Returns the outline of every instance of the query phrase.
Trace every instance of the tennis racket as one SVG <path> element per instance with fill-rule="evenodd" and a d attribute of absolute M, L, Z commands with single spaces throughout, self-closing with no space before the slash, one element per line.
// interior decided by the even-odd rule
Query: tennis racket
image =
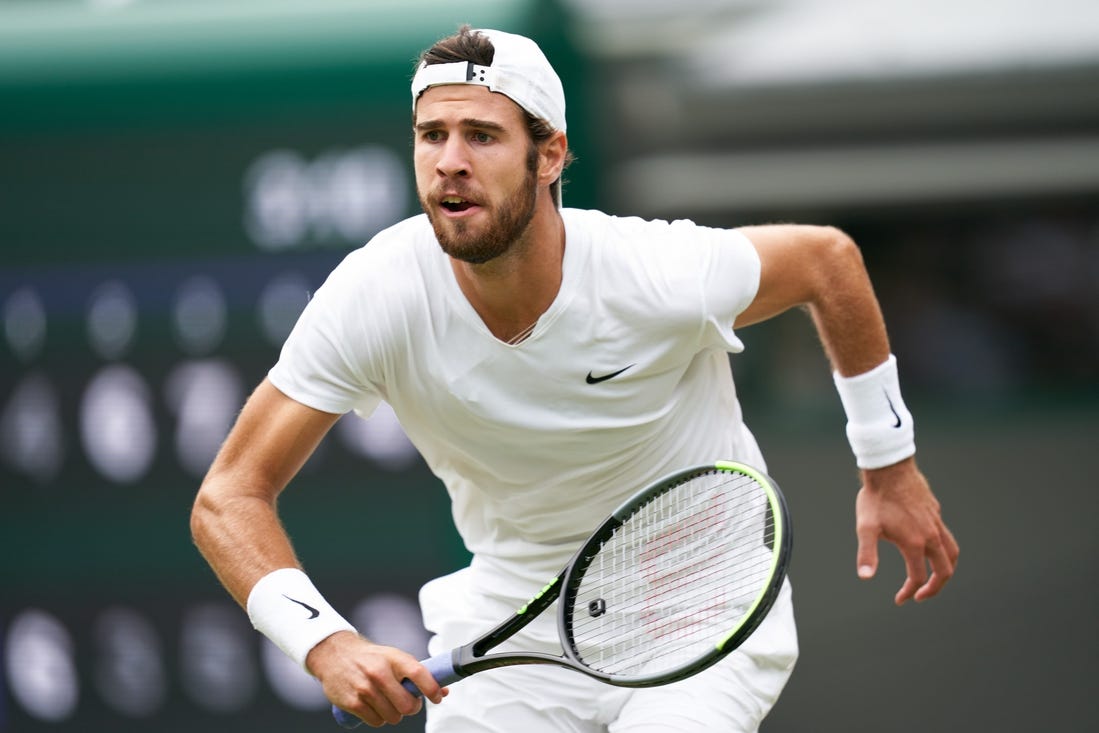
<path fill-rule="evenodd" d="M 742 463 L 723 461 L 676 471 L 635 494 L 607 517 L 561 572 L 510 617 L 475 641 L 422 661 L 441 686 L 486 670 L 516 664 L 552 664 L 576 670 L 612 685 L 631 687 L 655 686 L 686 678 L 711 666 L 740 645 L 765 618 L 781 588 L 790 557 L 791 539 L 788 511 L 780 490 L 766 475 Z M 536 652 L 488 653 L 548 609 L 558 599 L 558 628 L 563 654 L 559 656 Z M 354 728 L 361 720 L 334 706 L 334 717 L 343 727 Z M 421 692 L 406 678 L 402 684 L 416 696 Z"/>

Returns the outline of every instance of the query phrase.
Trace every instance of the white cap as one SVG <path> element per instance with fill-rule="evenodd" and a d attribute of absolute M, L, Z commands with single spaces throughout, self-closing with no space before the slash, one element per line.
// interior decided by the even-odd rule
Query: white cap
<path fill-rule="evenodd" d="M 546 121 L 556 130 L 566 132 L 565 100 L 562 82 L 537 44 L 529 38 L 496 30 L 482 29 L 473 32 L 485 35 L 492 43 L 495 50 L 492 65 L 487 67 L 467 62 L 459 62 L 428 65 L 422 62 L 412 81 L 413 112 L 420 95 L 429 87 L 438 85 L 471 84 L 486 86 L 492 91 L 504 94 L 533 116 Z"/>

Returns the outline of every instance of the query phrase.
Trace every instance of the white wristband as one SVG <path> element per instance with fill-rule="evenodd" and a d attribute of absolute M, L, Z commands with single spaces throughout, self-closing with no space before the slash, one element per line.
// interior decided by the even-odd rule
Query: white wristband
<path fill-rule="evenodd" d="M 250 592 L 247 602 L 247 611 L 253 626 L 301 666 L 305 667 L 305 659 L 314 646 L 338 631 L 355 631 L 354 627 L 336 612 L 321 595 L 303 571 L 295 568 L 284 568 L 272 572 L 260 579 Z"/>
<path fill-rule="evenodd" d="M 850 377 L 843 377 L 834 372 L 834 381 L 848 419 L 847 436 L 860 468 L 871 469 L 889 466 L 915 454 L 913 418 L 904 403 L 900 390 L 896 358 L 891 353 L 887 360 L 870 371 Z"/>

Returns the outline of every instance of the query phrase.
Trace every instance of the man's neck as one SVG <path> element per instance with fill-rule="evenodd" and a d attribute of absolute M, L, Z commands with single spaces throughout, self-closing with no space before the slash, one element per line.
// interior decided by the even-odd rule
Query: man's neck
<path fill-rule="evenodd" d="M 539 208 L 521 239 L 504 255 L 482 264 L 472 264 L 451 258 L 451 265 L 460 289 L 490 331 L 500 340 L 508 342 L 529 331 L 554 300 L 561 286 L 565 239 L 564 223 L 559 211 L 550 201 L 549 206 Z"/>

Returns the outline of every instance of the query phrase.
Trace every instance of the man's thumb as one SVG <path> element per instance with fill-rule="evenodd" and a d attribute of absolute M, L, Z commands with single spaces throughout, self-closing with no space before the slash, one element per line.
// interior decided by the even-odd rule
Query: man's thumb
<path fill-rule="evenodd" d="M 878 566 L 877 535 L 871 532 L 860 532 L 858 536 L 857 565 L 857 574 L 860 579 L 869 579 L 875 575 Z"/>

